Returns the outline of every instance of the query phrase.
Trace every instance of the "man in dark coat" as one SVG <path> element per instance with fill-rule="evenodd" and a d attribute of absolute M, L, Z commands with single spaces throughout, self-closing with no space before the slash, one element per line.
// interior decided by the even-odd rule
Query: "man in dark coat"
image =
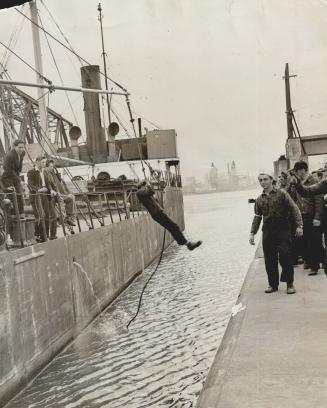
<path fill-rule="evenodd" d="M 294 278 L 294 271 L 292 259 L 291 244 L 291 218 L 293 218 L 296 228 L 296 236 L 302 236 L 303 232 L 303 226 L 301 214 L 297 206 L 286 191 L 273 186 L 273 177 L 268 173 L 259 173 L 258 180 L 263 190 L 262 194 L 256 199 L 255 208 L 255 213 L 251 228 L 249 243 L 255 245 L 254 237 L 258 230 L 263 218 L 262 237 L 262 242 L 265 264 L 269 285 L 264 293 L 272 293 L 278 291 L 279 281 L 286 282 L 287 286 L 287 294 L 293 294 L 296 292 L 293 284 Z M 279 280 L 278 262 L 282 265 L 282 273 Z"/>
<path fill-rule="evenodd" d="M 202 241 L 191 242 L 186 239 L 180 228 L 165 212 L 155 197 L 155 193 L 151 186 L 144 181 L 138 184 L 137 196 L 139 200 L 148 211 L 153 219 L 162 226 L 168 230 L 179 245 L 186 245 L 189 250 L 193 250 L 202 244 Z"/>
<path fill-rule="evenodd" d="M 35 218 L 36 236 L 42 241 L 46 241 L 47 237 L 50 239 L 56 239 L 57 224 L 55 207 L 53 198 L 55 195 L 55 186 L 44 170 L 46 163 L 46 158 L 42 157 L 38 157 L 35 161 L 35 167 L 27 173 L 28 183 L 28 187 L 30 191 L 30 199 Z M 43 230 L 42 221 L 44 219 L 45 229 L 45 234 Z"/>
<path fill-rule="evenodd" d="M 324 206 L 324 200 L 322 194 L 309 197 L 303 195 L 299 190 L 300 198 L 297 203 L 302 215 L 303 223 L 303 240 L 302 251 L 303 258 L 306 263 L 307 267 L 311 269 L 309 276 L 317 275 L 321 261 L 323 261 L 322 233 L 321 226 L 321 222 Z M 299 161 L 294 164 L 293 172 L 302 182 L 303 186 L 308 187 L 314 185 L 318 180 L 311 175 L 308 171 L 308 164 L 304 161 Z"/>
<path fill-rule="evenodd" d="M 20 177 L 19 176 L 22 170 L 23 162 L 23 158 L 25 154 L 25 146 L 24 141 L 19 139 L 14 141 L 13 147 L 6 155 L 4 159 L 3 166 L 3 173 L 1 177 L 1 181 L 4 189 L 14 187 L 17 194 L 17 200 L 19 213 L 22 215 L 24 212 L 24 208 L 23 189 Z M 12 194 L 8 194 L 8 196 L 13 202 Z"/>
<path fill-rule="evenodd" d="M 52 159 L 48 159 L 46 163 L 46 167 L 45 171 L 46 175 L 51 183 L 53 188 L 56 193 L 57 197 L 62 199 L 65 205 L 66 216 L 64 222 L 71 226 L 75 226 L 74 220 L 75 216 L 75 200 L 74 195 L 69 193 L 67 186 L 63 183 L 57 170 L 55 166 L 55 161 Z M 54 197 L 52 201 L 55 201 Z"/>

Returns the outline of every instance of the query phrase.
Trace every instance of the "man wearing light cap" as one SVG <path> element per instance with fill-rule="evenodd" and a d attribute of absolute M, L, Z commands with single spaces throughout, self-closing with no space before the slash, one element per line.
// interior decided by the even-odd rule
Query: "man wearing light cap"
<path fill-rule="evenodd" d="M 262 194 L 256 199 L 254 211 L 255 215 L 252 224 L 249 243 L 254 246 L 254 237 L 260 227 L 261 219 L 263 219 L 262 236 L 262 241 L 266 270 L 268 277 L 268 287 L 264 293 L 270 293 L 278 291 L 279 281 L 287 283 L 287 294 L 293 294 L 296 292 L 293 284 L 294 278 L 294 271 L 292 259 L 291 244 L 291 217 L 293 217 L 296 227 L 296 236 L 303 236 L 303 226 L 301 214 L 299 209 L 286 191 L 276 188 L 273 184 L 273 176 L 268 172 L 263 172 L 258 175 L 258 180 L 263 190 Z M 279 280 L 278 259 L 282 269 L 282 273 Z"/>

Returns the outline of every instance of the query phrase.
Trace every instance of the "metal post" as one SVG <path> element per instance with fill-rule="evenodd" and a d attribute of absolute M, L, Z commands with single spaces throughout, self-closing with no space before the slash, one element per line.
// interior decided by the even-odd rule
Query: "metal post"
<path fill-rule="evenodd" d="M 89 215 L 91 224 L 91 228 L 90 226 L 89 229 L 94 229 L 93 219 L 92 217 L 90 205 L 89 199 L 86 195 L 85 197 L 85 199 L 87 206 Z"/>
<path fill-rule="evenodd" d="M 81 232 L 81 227 L 79 218 L 78 213 L 76 210 L 76 219 L 78 227 L 79 232 Z"/>
<path fill-rule="evenodd" d="M 30 9 L 32 24 L 32 32 L 33 36 L 34 52 L 35 66 L 37 71 L 43 76 L 43 70 L 42 57 L 40 37 L 38 25 L 39 25 L 38 16 L 38 12 L 36 4 L 36 0 L 30 2 Z M 44 92 L 41 88 L 38 88 L 38 98 L 40 121 L 40 125 L 42 129 L 43 136 L 47 139 L 47 143 L 43 143 L 43 147 L 47 153 L 50 153 L 51 147 L 49 144 L 47 118 L 47 113 L 46 102 Z M 37 83 L 41 85 L 44 84 L 43 79 L 40 75 L 37 75 Z"/>
<path fill-rule="evenodd" d="M 105 194 L 106 199 L 108 207 L 110 217 L 111 221 L 112 225 L 114 221 L 113 220 L 111 209 L 110 204 L 108 197 L 108 194 Z"/>
<path fill-rule="evenodd" d="M 40 194 L 37 191 L 36 195 L 37 207 L 39 208 L 40 212 L 39 217 L 40 215 L 40 220 L 42 228 L 43 235 L 44 241 L 47 241 L 47 233 L 46 229 L 44 216 L 45 216 L 44 210 L 43 207 L 41 200 Z"/>
<path fill-rule="evenodd" d="M 61 207 L 60 200 L 58 196 L 59 195 L 56 195 L 55 200 L 58 206 L 59 213 L 59 217 L 61 225 L 63 230 L 64 236 L 66 236 L 66 231 L 65 227 L 64 220 L 62 213 Z"/>
<path fill-rule="evenodd" d="M 102 194 L 100 193 L 98 197 L 99 199 L 100 213 L 102 217 L 103 221 L 103 226 L 104 224 L 104 219 L 105 219 L 103 211 L 102 198 Z"/>
<path fill-rule="evenodd" d="M 129 219 L 130 218 L 127 204 L 127 198 L 126 193 L 127 192 L 123 191 L 123 201 L 126 215 L 126 219 Z"/>
<path fill-rule="evenodd" d="M 285 68 L 285 77 L 284 75 L 285 83 L 286 104 L 287 125 L 288 139 L 290 139 L 294 138 L 294 136 L 293 132 L 294 132 L 292 120 L 292 112 L 291 100 L 290 83 L 289 79 L 290 79 L 288 62 Z"/>
<path fill-rule="evenodd" d="M 142 135 L 142 129 L 141 118 L 138 118 L 138 128 L 139 136 L 141 139 Z"/>
<path fill-rule="evenodd" d="M 121 216 L 120 212 L 117 198 L 116 193 L 115 191 L 114 194 L 116 205 L 117 210 L 120 222 L 122 220 L 121 217 Z"/>
<path fill-rule="evenodd" d="M 14 189 L 13 194 L 13 200 L 15 215 L 16 216 L 19 229 L 19 237 L 22 249 L 24 247 L 24 243 L 22 226 L 20 217 L 19 208 L 18 210 L 17 194 L 16 189 Z"/>
<path fill-rule="evenodd" d="M 106 55 L 104 43 L 103 28 L 102 19 L 103 19 L 101 3 L 98 4 L 99 18 L 101 31 L 102 49 L 102 53 L 104 69 L 105 79 L 105 85 L 107 91 L 109 89 L 108 84 L 107 70 L 106 61 Z M 106 97 L 107 99 L 108 115 L 109 125 L 111 124 L 111 120 L 110 103 L 109 96 L 107 93 Z"/>
<path fill-rule="evenodd" d="M 135 218 L 135 214 L 134 210 L 135 206 L 135 194 L 133 191 L 131 194 L 131 199 L 132 213 L 132 217 Z"/>

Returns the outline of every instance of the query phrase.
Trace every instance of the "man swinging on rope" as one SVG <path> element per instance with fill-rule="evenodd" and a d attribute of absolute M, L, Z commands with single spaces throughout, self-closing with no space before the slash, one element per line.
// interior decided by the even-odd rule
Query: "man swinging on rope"
<path fill-rule="evenodd" d="M 186 245 L 189 250 L 193 250 L 201 245 L 202 241 L 191 242 L 186 239 L 179 226 L 174 222 L 171 219 L 166 213 L 154 196 L 154 191 L 150 185 L 145 181 L 143 181 L 138 184 L 137 196 L 139 200 L 148 211 L 151 216 L 155 221 L 168 230 L 179 245 Z"/>

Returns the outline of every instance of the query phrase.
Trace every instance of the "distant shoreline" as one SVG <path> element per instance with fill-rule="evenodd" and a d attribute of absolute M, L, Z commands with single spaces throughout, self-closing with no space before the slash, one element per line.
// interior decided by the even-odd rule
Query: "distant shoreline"
<path fill-rule="evenodd" d="M 241 188 L 229 189 L 214 190 L 210 190 L 192 191 L 185 191 L 183 188 L 183 195 L 189 195 L 208 194 L 219 193 L 230 192 L 245 191 L 249 191 L 253 190 L 258 186 L 250 186 L 248 187 Z"/>

